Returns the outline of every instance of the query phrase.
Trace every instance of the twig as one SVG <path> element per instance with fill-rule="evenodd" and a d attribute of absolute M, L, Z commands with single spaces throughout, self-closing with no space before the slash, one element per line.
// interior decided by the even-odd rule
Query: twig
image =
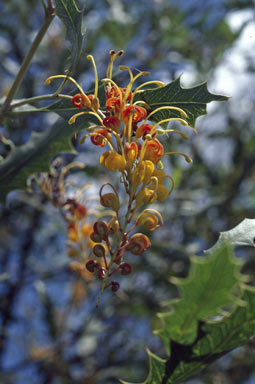
<path fill-rule="evenodd" d="M 33 42 L 23 61 L 16 77 L 7 96 L 1 111 L 0 120 L 1 125 L 10 109 L 11 103 L 19 89 L 22 82 L 30 64 L 40 44 L 52 21 L 55 15 L 55 9 L 52 5 L 50 0 L 48 2 L 48 7 L 46 7 L 43 2 L 45 12 L 45 16 L 44 21 Z"/>

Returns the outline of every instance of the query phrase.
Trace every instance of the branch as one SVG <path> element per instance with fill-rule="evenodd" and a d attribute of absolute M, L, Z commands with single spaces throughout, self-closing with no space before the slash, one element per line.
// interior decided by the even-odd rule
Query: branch
<path fill-rule="evenodd" d="M 10 109 L 11 103 L 19 89 L 22 82 L 34 55 L 36 52 L 55 15 L 55 9 L 52 5 L 50 0 L 48 2 L 48 8 L 43 3 L 45 14 L 44 22 L 43 23 L 33 42 L 22 63 L 18 73 L 7 96 L 1 111 L 0 120 L 1 125 Z"/>

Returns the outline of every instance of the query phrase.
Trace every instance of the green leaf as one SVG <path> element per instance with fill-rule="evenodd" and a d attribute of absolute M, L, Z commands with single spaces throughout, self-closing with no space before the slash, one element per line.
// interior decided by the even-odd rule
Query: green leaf
<path fill-rule="evenodd" d="M 228 97 L 220 95 L 213 94 L 208 91 L 207 82 L 201 84 L 194 87 L 185 89 L 181 87 L 180 78 L 177 79 L 165 86 L 156 89 L 145 91 L 139 94 L 139 100 L 145 101 L 150 107 L 152 111 L 160 107 L 167 106 L 171 106 L 180 108 L 185 111 L 188 116 L 187 121 L 190 126 L 195 129 L 195 122 L 198 117 L 207 113 L 206 104 L 212 101 L 224 101 L 228 99 Z M 155 113 L 153 120 L 160 121 L 169 118 L 183 118 L 178 111 L 170 110 L 165 109 Z"/>
<path fill-rule="evenodd" d="M 72 72 L 76 64 L 80 57 L 82 49 L 83 41 L 83 35 L 81 31 L 82 23 L 82 13 L 78 9 L 74 0 L 55 0 L 56 10 L 57 15 L 65 25 L 67 29 L 66 37 L 70 41 L 72 49 L 71 50 L 71 65 L 70 69 Z"/>
<path fill-rule="evenodd" d="M 234 256 L 231 246 L 225 243 L 208 257 L 193 257 L 191 260 L 191 269 L 187 279 L 176 279 L 175 282 L 179 289 L 181 298 L 171 302 L 172 312 L 159 315 L 163 321 L 164 327 L 156 333 L 161 337 L 167 348 L 169 348 L 169 339 L 173 340 L 182 344 L 191 344 L 196 338 L 197 334 L 198 322 L 220 313 L 220 310 L 224 307 L 232 304 L 236 299 L 233 294 L 234 289 L 236 288 L 240 280 L 239 273 L 239 265 Z"/>
<path fill-rule="evenodd" d="M 160 359 L 149 351 L 150 371 L 147 379 L 142 384 L 178 384 L 200 372 L 210 363 L 234 349 L 241 346 L 246 343 L 249 339 L 255 335 L 255 289 L 246 287 L 244 291 L 242 298 L 246 305 L 242 306 L 238 305 L 232 313 L 232 314 L 224 317 L 220 320 L 200 324 L 200 330 L 196 340 L 191 346 L 185 346 L 171 341 L 171 356 L 166 360 Z M 132 384 L 124 381 L 120 381 L 124 384 Z"/>
<path fill-rule="evenodd" d="M 64 120 L 60 119 L 51 127 L 46 131 L 41 133 L 33 132 L 28 142 L 21 146 L 12 148 L 8 155 L 0 164 L 0 182 L 1 186 L 0 193 L 0 200 L 4 201 L 8 192 L 17 189 L 26 189 L 27 183 L 27 179 L 31 174 L 39 172 L 48 172 L 50 159 L 55 155 L 61 152 L 75 152 L 71 143 L 71 138 L 74 134 L 87 127 L 88 120 L 85 116 L 76 123 L 71 126 L 66 122 Z"/>
<path fill-rule="evenodd" d="M 232 251 L 232 247 L 248 245 L 254 246 L 255 219 L 246 219 L 229 231 L 221 233 L 218 242 L 210 249 L 206 251 L 206 258 L 202 263 L 196 258 L 192 260 L 191 271 L 187 279 L 181 285 L 182 298 L 178 301 L 172 302 L 175 311 L 163 315 L 164 322 L 163 329 L 157 332 L 162 338 L 170 358 L 163 360 L 148 351 L 150 366 L 148 378 L 142 384 L 178 384 L 200 372 L 209 364 L 232 350 L 246 343 L 250 338 L 255 336 L 255 288 L 242 285 L 244 279 L 239 273 L 239 268 Z M 218 316 L 212 320 L 217 314 L 220 307 L 234 301 L 233 289 L 238 281 L 241 300 L 237 300 L 230 313 Z M 211 290 L 214 278 L 215 282 L 215 291 Z M 184 303 L 190 309 L 187 313 Z M 132 384 L 124 381 L 120 381 L 124 384 Z M 186 322 L 184 329 L 183 325 L 185 318 Z M 176 338 L 181 331 L 180 337 Z M 226 241 L 231 243 L 230 247 Z"/>

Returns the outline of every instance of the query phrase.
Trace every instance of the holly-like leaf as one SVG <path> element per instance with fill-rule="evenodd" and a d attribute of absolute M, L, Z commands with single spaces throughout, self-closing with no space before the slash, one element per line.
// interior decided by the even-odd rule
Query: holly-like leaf
<path fill-rule="evenodd" d="M 71 59 L 70 57 L 71 65 L 70 69 L 72 72 L 76 64 L 80 57 L 82 49 L 83 41 L 83 35 L 81 31 L 82 25 L 82 13 L 78 9 L 74 0 L 55 0 L 56 10 L 57 15 L 65 25 L 67 30 L 66 37 L 70 41 L 71 45 Z"/>
<path fill-rule="evenodd" d="M 200 328 L 196 339 L 193 344 L 187 346 L 175 342 L 171 342 L 171 356 L 166 360 L 161 359 L 155 355 L 148 351 L 150 365 L 150 369 L 148 377 L 142 384 L 174 384 L 183 383 L 183 381 L 195 375 L 205 368 L 206 366 L 232 350 L 245 344 L 250 338 L 255 336 L 255 290 L 252 288 L 245 288 L 242 299 L 246 304 L 242 306 L 237 305 L 234 311 L 229 315 L 222 318 L 221 320 L 204 323 L 200 323 Z M 123 381 L 120 382 L 124 384 L 134 384 Z"/>
<path fill-rule="evenodd" d="M 180 108 L 185 111 L 188 117 L 186 119 L 190 126 L 195 129 L 195 122 L 198 117 L 207 113 L 206 107 L 209 102 L 214 101 L 224 101 L 228 99 L 228 97 L 220 95 L 213 94 L 208 91 L 207 82 L 201 84 L 191 88 L 182 88 L 180 82 L 180 78 L 177 79 L 165 86 L 156 89 L 145 91 L 139 94 L 139 100 L 143 100 L 148 104 L 152 111 L 160 107 L 167 106 L 171 106 Z M 160 121 L 169 118 L 183 118 L 179 112 L 175 110 L 170 110 L 164 109 L 153 114 L 153 120 Z"/>
<path fill-rule="evenodd" d="M 41 133 L 33 132 L 28 142 L 21 146 L 12 148 L 10 152 L 6 158 L 0 162 L 0 182 L 1 186 L 0 191 L 0 200 L 4 202 L 6 195 L 11 191 L 17 189 L 26 189 L 28 177 L 34 173 L 43 172 L 48 172 L 49 170 L 50 159 L 59 152 L 74 152 L 74 149 L 71 143 L 71 138 L 74 134 L 74 133 L 86 128 L 89 120 L 84 117 L 83 118 L 71 126 L 64 120 L 60 119 L 51 127 L 46 131 Z"/>
<path fill-rule="evenodd" d="M 167 349 L 169 347 L 169 339 L 170 339 L 182 344 L 189 344 L 193 343 L 197 335 L 198 322 L 207 319 L 211 316 L 217 315 L 223 307 L 233 304 L 236 298 L 232 295 L 240 280 L 239 271 L 239 264 L 235 258 L 231 246 L 226 242 L 207 257 L 193 257 L 191 260 L 191 269 L 189 275 L 186 279 L 176 279 L 175 282 L 179 289 L 181 298 L 171 302 L 172 312 L 160 314 L 161 319 L 163 320 L 164 326 L 157 334 L 161 337 Z"/>
<path fill-rule="evenodd" d="M 215 246 L 205 252 L 205 260 L 202 262 L 196 258 L 192 260 L 191 271 L 187 279 L 180 286 L 179 279 L 177 283 L 181 292 L 181 299 L 171 302 L 175 311 L 161 315 L 164 327 L 157 332 L 164 342 L 169 358 L 164 360 L 149 352 L 150 369 L 148 377 L 142 384 L 178 384 L 200 372 L 209 364 L 232 350 L 246 343 L 250 338 L 255 336 L 255 288 L 242 285 L 244 279 L 239 273 L 239 267 L 233 254 L 232 247 L 248 245 L 254 246 L 255 224 L 255 219 L 246 219 L 230 231 L 223 232 Z M 212 320 L 217 314 L 224 301 L 226 305 L 231 302 L 235 303 L 230 313 L 218 315 L 218 320 Z M 239 285 L 240 299 L 235 302 L 233 295 L 233 289 Z M 211 290 L 215 279 L 215 289 Z M 120 381 L 124 384 L 132 384 L 124 381 Z"/>

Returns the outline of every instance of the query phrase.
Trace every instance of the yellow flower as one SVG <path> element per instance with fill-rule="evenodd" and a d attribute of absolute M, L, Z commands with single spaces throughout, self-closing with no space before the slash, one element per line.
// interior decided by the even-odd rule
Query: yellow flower
<path fill-rule="evenodd" d="M 157 198 L 157 192 L 153 189 L 149 188 L 145 188 L 140 190 L 136 198 L 136 205 L 137 207 L 145 204 L 149 204 L 154 202 Z"/>
<path fill-rule="evenodd" d="M 166 173 L 165 175 L 164 171 L 157 169 L 153 172 L 152 176 L 154 176 L 158 179 L 158 183 L 161 184 L 163 184 L 166 177 Z"/>
<path fill-rule="evenodd" d="M 154 169 L 154 165 L 152 161 L 150 160 L 146 160 L 144 161 L 145 167 L 145 173 L 143 183 L 145 185 L 149 184 L 151 180 L 151 178 L 153 174 Z"/>
<path fill-rule="evenodd" d="M 142 183 L 143 180 L 145 175 L 145 162 L 143 161 L 138 164 L 138 165 L 134 170 L 132 176 L 131 182 L 133 194 L 136 190 L 140 183 Z"/>
<path fill-rule="evenodd" d="M 126 143 L 125 146 L 125 152 L 126 158 L 130 167 L 132 167 L 133 163 L 137 158 L 138 154 L 138 147 L 136 143 L 137 142 L 133 142 L 130 144 L 131 143 Z"/>
<path fill-rule="evenodd" d="M 112 151 L 108 151 L 104 153 L 103 153 L 100 158 L 100 164 L 107 169 L 113 171 L 119 170 L 120 172 L 124 172 L 126 166 L 126 162 L 125 158 L 121 155 Z"/>
<path fill-rule="evenodd" d="M 157 199 L 159 202 L 163 202 L 168 197 L 169 193 L 169 191 L 164 185 L 160 184 L 159 184 L 157 190 Z"/>

